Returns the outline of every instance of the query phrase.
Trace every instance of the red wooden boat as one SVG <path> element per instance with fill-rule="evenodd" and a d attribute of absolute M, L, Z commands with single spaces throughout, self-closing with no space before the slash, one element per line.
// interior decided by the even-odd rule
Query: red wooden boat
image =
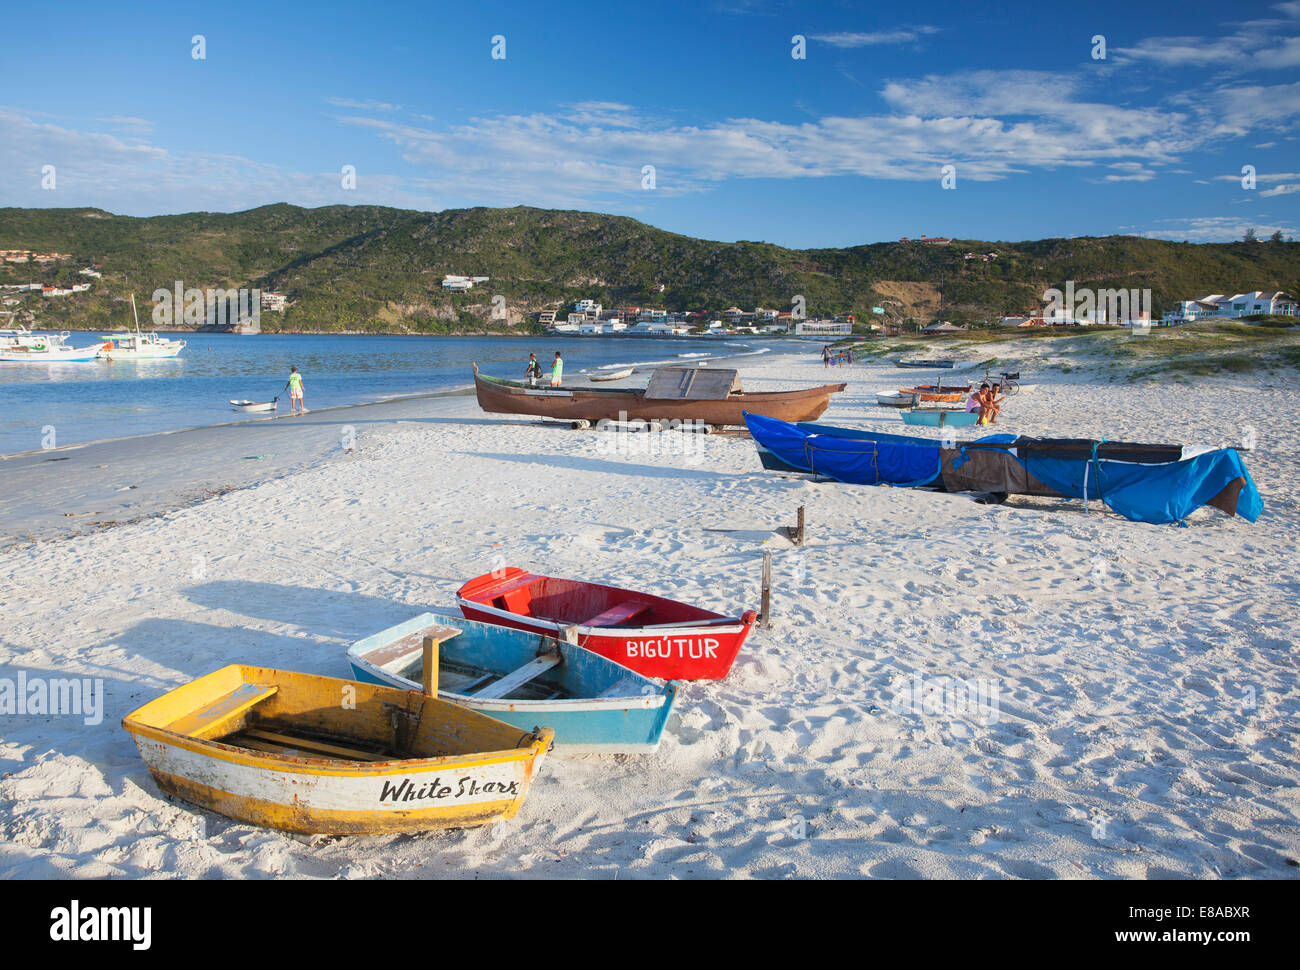
<path fill-rule="evenodd" d="M 730 617 L 662 597 L 600 584 L 541 576 L 513 566 L 468 580 L 458 592 L 458 605 L 467 618 L 525 630 L 572 642 L 617 662 L 644 676 L 677 680 L 720 679 L 727 675 L 758 614 L 751 610 L 738 617 Z"/>

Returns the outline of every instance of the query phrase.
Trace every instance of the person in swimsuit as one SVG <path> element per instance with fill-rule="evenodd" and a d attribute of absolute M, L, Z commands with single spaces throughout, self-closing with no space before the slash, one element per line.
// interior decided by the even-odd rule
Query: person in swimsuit
<path fill-rule="evenodd" d="M 291 414 L 299 413 L 306 414 L 302 376 L 298 373 L 296 366 L 292 366 L 286 389 L 290 392 L 291 404 Z"/>
<path fill-rule="evenodd" d="M 982 394 L 989 389 L 988 383 L 983 383 L 970 397 L 967 402 L 966 409 L 967 413 L 981 410 L 982 406 Z"/>
<path fill-rule="evenodd" d="M 987 399 L 988 403 L 988 419 L 986 423 L 991 424 L 996 423 L 996 419 L 1000 411 L 1001 402 L 1005 401 L 1005 396 L 999 397 L 998 393 L 1001 387 L 1000 383 L 995 383 L 989 391 Z"/>

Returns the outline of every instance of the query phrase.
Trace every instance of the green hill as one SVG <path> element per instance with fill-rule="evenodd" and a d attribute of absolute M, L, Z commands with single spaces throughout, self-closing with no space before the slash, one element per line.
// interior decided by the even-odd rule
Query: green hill
<path fill-rule="evenodd" d="M 1122 236 L 1016 242 L 955 240 L 949 245 L 891 242 L 836 249 L 793 250 L 758 242 L 720 243 L 669 233 L 625 217 L 524 207 L 417 212 L 373 206 L 304 208 L 279 204 L 237 213 L 197 213 L 136 219 L 92 209 L 0 209 L 0 248 L 73 253 L 74 260 L 40 269 L 25 265 L 0 267 L 0 283 L 81 281 L 77 269 L 99 263 L 104 275 L 87 295 L 27 299 L 37 327 L 95 329 L 130 323 L 124 301 L 134 291 L 147 318 L 152 291 L 182 282 L 191 287 L 253 287 L 287 293 L 295 303 L 283 314 L 262 313 L 263 330 L 442 332 L 507 328 L 491 317 L 493 296 L 504 296 L 509 326 L 524 326 L 538 309 L 562 309 L 578 298 L 592 297 L 608 307 L 629 304 L 718 311 L 730 306 L 788 309 L 799 294 L 811 316 L 854 314 L 863 321 L 882 300 L 893 300 L 892 313 L 924 323 L 936 317 L 974 325 L 1040 305 L 1043 290 L 1074 279 L 1077 287 L 1151 289 L 1157 316 L 1177 300 L 1215 292 L 1298 288 L 1300 244 L 1281 242 L 1189 244 Z M 445 274 L 490 276 L 491 280 L 462 295 L 449 295 L 440 285 Z M 964 252 L 992 252 L 996 260 L 965 260 Z"/>

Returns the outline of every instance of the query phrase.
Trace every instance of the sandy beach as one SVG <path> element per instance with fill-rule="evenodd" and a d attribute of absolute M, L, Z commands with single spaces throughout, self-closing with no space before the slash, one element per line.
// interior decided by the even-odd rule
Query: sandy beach
<path fill-rule="evenodd" d="M 980 505 L 968 495 L 844 485 L 764 472 L 748 436 L 598 433 L 480 412 L 472 395 L 419 399 L 90 446 L 0 461 L 0 678 L 68 676 L 103 680 L 103 717 L 6 716 L 0 748 L 0 877 L 561 877 L 1294 878 L 1300 874 L 1300 691 L 1297 687 L 1300 387 L 1296 372 L 1124 383 L 1098 359 L 1047 358 L 1039 343 L 984 345 L 968 356 L 1016 362 L 1036 391 L 1008 401 L 1000 430 L 1030 435 L 1235 446 L 1254 429 L 1255 450 L 1242 453 L 1266 505 L 1256 524 L 1202 508 L 1183 527 L 1137 523 L 1083 502 L 1012 497 L 1005 505 Z M 306 839 L 245 825 L 162 798 L 119 720 L 142 702 L 227 663 L 246 662 L 346 678 L 349 643 L 453 599 L 463 580 L 503 565 L 638 588 L 726 612 L 758 607 L 762 552 L 774 556 L 773 627 L 754 631 L 727 681 L 685 683 L 658 753 L 645 756 L 547 758 L 519 817 L 498 826 L 417 836 Z M 880 362 L 827 370 L 814 347 L 740 362 L 746 389 L 769 390 L 848 380 L 822 421 L 903 433 L 897 412 L 875 406 L 875 393 L 918 378 Z M 985 689 L 978 705 L 927 701 L 958 681 Z M 809 540 L 796 548 L 782 532 L 806 506 Z"/>

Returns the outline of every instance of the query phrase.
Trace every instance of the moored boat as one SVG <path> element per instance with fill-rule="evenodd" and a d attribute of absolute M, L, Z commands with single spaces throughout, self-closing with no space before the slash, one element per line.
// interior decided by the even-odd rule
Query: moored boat
<path fill-rule="evenodd" d="M 32 333 L 22 328 L 0 332 L 0 362 L 19 363 L 57 363 L 94 361 L 107 344 L 103 343 L 91 347 L 77 348 L 67 346 L 66 342 L 70 335 L 67 331 L 56 334 Z"/>
<path fill-rule="evenodd" d="M 135 305 L 134 294 L 131 299 L 136 328 L 134 333 L 107 334 L 102 338 L 106 342 L 99 351 L 98 357 L 113 360 L 137 360 L 175 358 L 186 345 L 186 341 L 178 338 L 164 338 L 153 332 L 142 333 L 139 328 L 138 316 Z"/>
<path fill-rule="evenodd" d="M 357 679 L 405 689 L 421 688 L 423 663 L 422 642 L 427 635 L 439 640 L 438 697 L 528 730 L 540 723 L 555 730 L 555 751 L 563 754 L 652 752 L 658 745 L 677 692 L 675 683 L 660 684 L 618 663 L 577 645 L 519 629 L 433 613 L 425 613 L 354 643 L 347 656 Z"/>
<path fill-rule="evenodd" d="M 301 833 L 346 834 L 414 832 L 477 825 L 516 815 L 554 734 L 547 727 L 528 731 L 423 693 L 254 666 L 230 665 L 177 688 L 131 712 L 122 720 L 159 788 L 166 793 L 243 822 Z"/>
<path fill-rule="evenodd" d="M 278 397 L 266 402 L 256 402 L 242 399 L 232 400 L 229 402 L 233 410 L 247 413 L 258 412 L 266 412 L 276 410 Z"/>
<path fill-rule="evenodd" d="M 745 411 L 793 421 L 813 420 L 825 412 L 832 394 L 843 391 L 848 385 L 841 383 L 788 391 L 744 393 L 734 369 L 685 367 L 656 369 L 645 389 L 531 387 L 528 383 L 489 377 L 480 373 L 474 365 L 476 395 L 481 410 L 492 413 L 531 415 L 580 422 L 643 420 L 674 421 L 713 426 L 743 426 Z"/>
<path fill-rule="evenodd" d="M 721 679 L 728 674 L 758 615 L 749 610 L 736 618 L 651 594 L 595 583 L 542 576 L 516 567 L 503 568 L 467 581 L 458 592 L 458 605 L 467 618 L 502 625 L 573 642 L 648 677 L 678 680 Z"/>
<path fill-rule="evenodd" d="M 625 379 L 632 376 L 634 369 L 633 367 L 629 367 L 611 372 L 591 374 L 589 379 L 597 382 L 607 382 Z"/>

